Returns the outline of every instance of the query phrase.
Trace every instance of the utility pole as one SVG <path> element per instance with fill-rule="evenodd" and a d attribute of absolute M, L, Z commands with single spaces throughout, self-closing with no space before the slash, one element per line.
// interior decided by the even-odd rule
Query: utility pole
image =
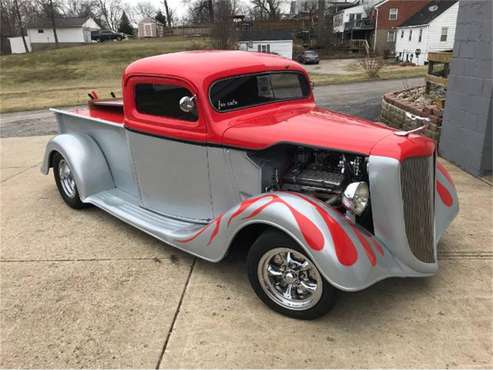
<path fill-rule="evenodd" d="M 56 47 L 58 47 L 58 38 L 56 29 L 55 16 L 53 1 L 54 0 L 49 0 L 50 10 L 50 15 L 55 42 Z"/>
<path fill-rule="evenodd" d="M 24 34 L 24 30 L 20 13 L 18 2 L 18 0 L 14 0 L 14 4 L 16 16 L 17 16 L 21 33 L 21 35 L 25 49 L 25 52 L 28 53 L 30 52 L 26 42 Z"/>
<path fill-rule="evenodd" d="M 166 14 L 166 18 L 167 22 L 169 28 L 171 28 L 172 24 L 171 26 L 171 21 L 169 9 L 167 0 L 164 0 L 164 5 Z"/>

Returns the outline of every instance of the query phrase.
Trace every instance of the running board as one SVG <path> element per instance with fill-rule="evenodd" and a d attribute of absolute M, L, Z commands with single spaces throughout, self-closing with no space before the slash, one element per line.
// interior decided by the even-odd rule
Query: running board
<path fill-rule="evenodd" d="M 116 188 L 110 190 L 104 191 L 85 198 L 84 202 L 90 203 L 129 224 L 155 237 L 160 240 L 173 245 L 177 235 L 187 234 L 201 228 L 204 224 L 183 221 L 161 215 L 140 207 L 138 199 Z"/>

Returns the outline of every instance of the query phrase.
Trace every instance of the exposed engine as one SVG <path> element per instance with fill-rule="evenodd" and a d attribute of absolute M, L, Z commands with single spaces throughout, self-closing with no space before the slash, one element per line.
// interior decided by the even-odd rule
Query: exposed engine
<path fill-rule="evenodd" d="M 352 181 L 357 181 L 362 179 L 364 171 L 364 158 L 360 156 L 351 155 L 319 150 L 298 147 L 295 156 L 293 165 L 289 169 L 283 176 L 280 186 L 282 190 L 311 193 L 319 198 L 326 200 L 333 199 L 341 194 L 346 184 Z"/>
<path fill-rule="evenodd" d="M 298 146 L 284 145 L 261 152 L 251 153 L 251 157 L 262 169 L 262 183 L 264 192 L 283 190 L 308 194 L 316 197 L 334 207 L 342 207 L 342 194 L 349 184 L 362 181 L 368 183 L 367 164 L 366 157 L 354 154 Z M 358 217 L 360 222 L 371 228 L 368 210 L 365 214 Z"/>

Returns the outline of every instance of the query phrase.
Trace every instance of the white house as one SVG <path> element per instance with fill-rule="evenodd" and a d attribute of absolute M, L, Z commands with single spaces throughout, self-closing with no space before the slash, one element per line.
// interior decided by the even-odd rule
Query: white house
<path fill-rule="evenodd" d="M 333 33 L 343 33 L 345 30 L 345 25 L 346 23 L 358 21 L 369 17 L 369 13 L 376 4 L 383 0 L 360 0 L 356 5 L 342 10 L 335 14 L 333 18 Z"/>
<path fill-rule="evenodd" d="M 427 63 L 428 52 L 432 52 L 449 50 L 453 49 L 459 4 L 458 0 L 433 0 L 413 16 L 397 28 L 395 54 L 400 61 L 406 61 L 421 65 Z"/>
<path fill-rule="evenodd" d="M 56 17 L 55 21 L 57 37 L 59 43 L 86 43 L 91 42 L 91 32 L 96 31 L 101 29 L 99 25 L 90 17 Z M 27 28 L 27 34 L 30 41 L 31 45 L 38 44 L 53 44 L 55 41 L 51 19 L 47 18 L 40 18 L 33 21 Z"/>
<path fill-rule="evenodd" d="M 255 31 L 245 32 L 240 35 L 239 42 L 239 50 L 268 53 L 274 53 L 289 59 L 292 59 L 293 55 L 293 38 L 290 32 L 283 31 Z"/>

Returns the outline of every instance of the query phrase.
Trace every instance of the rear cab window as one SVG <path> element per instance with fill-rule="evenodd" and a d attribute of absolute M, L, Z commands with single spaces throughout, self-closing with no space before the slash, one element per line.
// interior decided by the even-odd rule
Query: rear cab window
<path fill-rule="evenodd" d="M 283 101 L 301 99 L 308 97 L 310 93 L 309 83 L 306 78 L 302 73 L 294 72 L 271 72 L 267 73 L 263 73 L 240 76 L 220 80 L 213 83 L 210 89 L 209 94 L 210 101 L 214 109 L 219 112 L 223 112 L 276 102 Z"/>
<path fill-rule="evenodd" d="M 135 105 L 138 112 L 141 113 L 156 116 L 171 118 L 183 121 L 194 122 L 198 119 L 196 108 L 191 112 L 185 112 L 181 110 L 179 105 L 180 99 L 186 96 L 191 97 L 194 95 L 184 87 L 168 84 L 138 83 L 135 87 Z"/>

